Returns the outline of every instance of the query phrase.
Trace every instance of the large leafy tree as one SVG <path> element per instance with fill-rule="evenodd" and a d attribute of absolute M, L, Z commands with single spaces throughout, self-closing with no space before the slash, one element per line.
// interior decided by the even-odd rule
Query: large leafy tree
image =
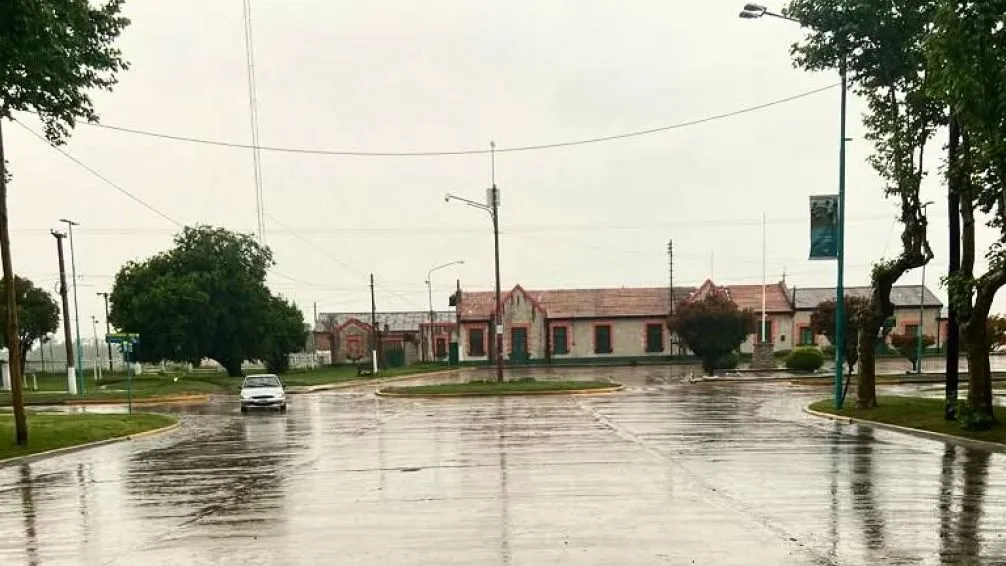
<path fill-rule="evenodd" d="M 1006 137 L 1006 31 L 1003 26 L 1006 0 L 971 1 L 942 0 L 934 2 L 935 16 L 927 52 L 934 79 L 933 91 L 944 100 L 953 115 L 960 134 L 960 156 L 952 165 L 949 175 L 960 199 L 961 227 L 961 269 L 946 279 L 951 306 L 956 309 L 966 343 L 969 369 L 968 406 L 990 423 L 995 423 L 991 376 L 988 354 L 989 314 L 995 294 L 1006 284 Z M 975 211 L 986 214 L 986 224 L 996 232 L 996 239 L 987 252 L 988 267 L 983 274 L 975 274 Z"/>
<path fill-rule="evenodd" d="M 234 233 L 222 228 L 199 226 L 186 228 L 175 239 L 175 247 L 145 261 L 127 263 L 117 275 L 111 297 L 110 320 L 120 329 L 141 334 L 136 354 L 140 361 L 170 360 L 197 363 L 206 357 L 217 361 L 232 375 L 240 375 L 243 361 L 265 359 L 269 353 L 286 347 L 289 342 L 287 324 L 292 315 L 276 305 L 282 300 L 271 296 L 265 284 L 266 271 L 273 263 L 271 252 L 248 235 Z M 273 335 L 277 320 L 280 324 L 278 337 Z M 300 314 L 299 329 L 303 333 L 303 318 Z"/>
<path fill-rule="evenodd" d="M 307 332 L 305 328 L 303 314 L 297 306 L 281 297 L 274 296 L 270 298 L 267 338 L 264 348 L 264 356 L 263 360 L 268 370 L 275 373 L 281 373 L 289 370 L 289 354 L 300 351 L 304 348 Z"/>
<path fill-rule="evenodd" d="M 905 272 L 928 263 L 933 255 L 927 240 L 927 223 L 920 203 L 920 185 L 926 173 L 923 156 L 935 130 L 946 121 L 944 105 L 930 96 L 924 44 L 935 12 L 931 0 L 793 0 L 786 9 L 787 15 L 801 21 L 809 30 L 808 38 L 793 47 L 794 60 L 799 67 L 809 70 L 835 69 L 847 73 L 851 88 L 868 103 L 864 120 L 866 136 L 875 146 L 869 162 L 884 180 L 883 194 L 899 202 L 902 249 L 896 258 L 876 263 L 871 276 L 872 291 L 869 306 L 863 314 L 859 343 L 859 369 L 856 391 L 856 405 L 863 408 L 876 406 L 875 367 L 875 348 L 878 334 L 884 321 L 895 312 L 890 297 L 891 288 Z"/>
<path fill-rule="evenodd" d="M 678 306 L 674 316 L 669 319 L 669 327 L 701 361 L 705 372 L 711 376 L 717 368 L 718 362 L 737 350 L 740 346 L 755 329 L 754 314 L 748 310 L 740 310 L 736 304 L 723 293 L 713 291 L 700 300 L 685 301 Z"/>
<path fill-rule="evenodd" d="M 858 362 L 858 343 L 857 339 L 862 321 L 862 314 L 867 311 L 870 302 L 868 298 L 856 296 L 846 296 L 844 313 L 845 359 L 850 375 Z M 816 334 L 824 335 L 831 344 L 835 345 L 835 331 L 836 301 L 832 299 L 819 303 L 811 315 L 811 327 Z"/>
<path fill-rule="evenodd" d="M 17 342 L 20 332 L 17 318 L 15 274 L 11 257 L 7 192 L 10 176 L 3 144 L 3 124 L 17 112 L 33 113 L 43 122 L 47 139 L 54 144 L 64 143 L 78 119 L 97 121 L 97 116 L 89 94 L 90 90 L 110 90 L 116 84 L 116 74 L 128 67 L 113 44 L 130 21 L 120 15 L 123 0 L 109 0 L 103 3 L 92 0 L 3 0 L 0 4 L 0 249 L 6 293 L 4 299 L 7 311 L 6 329 L 12 372 L 12 402 L 15 419 L 16 441 L 19 445 L 27 444 L 28 436 L 21 386 L 20 348 Z"/>
<path fill-rule="evenodd" d="M 25 368 L 26 357 L 35 342 L 42 340 L 48 333 L 57 331 L 59 320 L 59 306 L 53 297 L 46 291 L 34 285 L 30 280 L 17 276 L 15 280 L 15 293 L 18 311 L 17 316 L 19 321 L 18 334 L 20 369 L 22 376 Z M 0 303 L 0 318 L 7 318 L 6 305 Z M 0 326 L 0 334 L 6 343 L 6 334 L 4 328 Z M 5 283 L 0 282 L 0 288 L 5 292 Z"/>

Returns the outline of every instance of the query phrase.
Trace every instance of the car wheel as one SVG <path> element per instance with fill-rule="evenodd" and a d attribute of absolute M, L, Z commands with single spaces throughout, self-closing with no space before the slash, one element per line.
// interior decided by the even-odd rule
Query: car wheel
<path fill-rule="evenodd" d="M 280 406 L 279 408 L 280 412 L 286 412 L 287 410 L 287 404 L 285 403 L 281 405 Z"/>
<path fill-rule="evenodd" d="M 240 408 L 241 412 L 243 413 L 247 413 L 249 408 L 243 405 Z"/>

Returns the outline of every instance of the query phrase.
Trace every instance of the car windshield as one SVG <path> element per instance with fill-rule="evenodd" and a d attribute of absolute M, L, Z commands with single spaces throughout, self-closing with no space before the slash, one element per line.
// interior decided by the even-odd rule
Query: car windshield
<path fill-rule="evenodd" d="M 265 387 L 280 387 L 281 384 L 278 378 L 274 376 L 252 376 L 247 378 L 244 383 L 244 387 L 248 388 Z"/>

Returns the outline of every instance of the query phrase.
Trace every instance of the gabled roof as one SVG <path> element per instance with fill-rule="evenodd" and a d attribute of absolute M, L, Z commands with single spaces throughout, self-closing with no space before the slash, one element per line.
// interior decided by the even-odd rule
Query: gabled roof
<path fill-rule="evenodd" d="M 920 306 L 920 299 L 924 299 L 923 306 L 931 308 L 939 308 L 943 306 L 941 300 L 929 289 L 920 285 L 899 285 L 893 287 L 891 293 L 891 301 L 897 308 L 916 307 Z M 835 299 L 836 291 L 834 287 L 803 288 L 797 287 L 790 290 L 791 299 L 794 303 L 797 310 L 814 310 L 819 303 Z M 871 288 L 863 285 L 858 287 L 845 287 L 845 297 L 859 297 L 868 298 L 871 294 Z"/>
<path fill-rule="evenodd" d="M 640 288 L 614 288 L 547 290 L 526 290 L 519 285 L 502 296 L 503 303 L 515 292 L 522 292 L 552 319 L 588 318 L 651 317 L 665 317 L 669 312 L 668 287 Z M 461 307 L 461 320 L 489 320 L 494 308 L 494 292 L 462 292 Z M 675 300 L 682 300 L 693 292 L 693 288 L 675 287 Z"/>
<path fill-rule="evenodd" d="M 708 279 L 687 300 L 700 300 L 712 292 L 718 292 L 723 293 L 729 298 L 741 309 L 749 309 L 756 312 L 760 312 L 762 308 L 762 292 L 763 286 L 759 284 L 730 285 L 722 286 L 717 285 Z M 792 306 L 784 284 L 780 282 L 764 285 L 765 299 L 765 313 L 785 313 L 793 311 Z"/>
<path fill-rule="evenodd" d="M 404 312 L 379 312 L 375 314 L 378 325 L 382 330 L 387 326 L 390 331 L 418 331 L 421 324 L 429 324 L 430 311 L 406 311 Z M 351 320 L 359 321 L 369 328 L 371 321 L 371 312 L 363 313 L 319 313 L 317 322 L 314 327 L 315 332 L 327 332 L 342 325 Z M 434 321 L 439 322 L 454 322 L 456 318 L 454 311 L 439 311 L 434 313 Z"/>

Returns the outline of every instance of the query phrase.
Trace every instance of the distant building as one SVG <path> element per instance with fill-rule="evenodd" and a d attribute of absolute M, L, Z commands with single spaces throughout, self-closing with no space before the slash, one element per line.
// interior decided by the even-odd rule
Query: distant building
<path fill-rule="evenodd" d="M 375 315 L 381 340 L 381 346 L 390 365 L 406 365 L 423 360 L 447 360 L 452 335 L 456 332 L 456 313 L 452 311 L 433 312 L 434 325 L 430 324 L 430 311 L 408 311 L 404 312 L 379 312 Z M 330 350 L 333 363 L 350 363 L 370 359 L 374 330 L 371 325 L 371 312 L 356 313 L 320 313 L 313 332 L 315 350 Z"/>
<path fill-rule="evenodd" d="M 503 344 L 504 357 L 512 361 L 538 361 L 589 359 L 633 359 L 666 357 L 687 351 L 679 347 L 672 353 L 672 338 L 667 328 L 671 297 L 668 287 L 634 288 L 613 288 L 529 291 L 518 285 L 502 296 Z M 468 292 L 462 291 L 459 299 L 460 349 L 465 360 L 490 360 L 492 352 L 494 292 Z M 787 348 L 792 338 L 787 334 L 793 317 L 783 283 L 766 285 L 767 336 L 769 340 Z M 738 285 L 719 287 L 708 281 L 699 288 L 675 288 L 674 302 L 697 299 L 714 287 L 728 294 L 740 308 L 761 311 L 761 285 Z M 740 349 L 750 353 L 754 339 L 753 335 Z"/>
<path fill-rule="evenodd" d="M 923 334 L 933 336 L 937 345 L 941 345 L 945 339 L 945 326 L 940 325 L 940 316 L 943 306 L 939 298 L 930 290 L 920 285 L 901 285 L 893 287 L 890 296 L 895 308 L 892 333 L 916 335 L 921 320 Z M 827 288 L 816 287 L 814 288 L 794 288 L 790 290 L 790 298 L 795 310 L 793 334 L 797 337 L 797 345 L 825 345 L 829 342 L 824 336 L 816 335 L 810 327 L 811 314 L 820 303 L 836 299 L 835 287 Z M 872 291 L 870 287 L 846 287 L 845 297 L 870 297 Z M 922 313 L 920 318 L 920 304 Z"/>

